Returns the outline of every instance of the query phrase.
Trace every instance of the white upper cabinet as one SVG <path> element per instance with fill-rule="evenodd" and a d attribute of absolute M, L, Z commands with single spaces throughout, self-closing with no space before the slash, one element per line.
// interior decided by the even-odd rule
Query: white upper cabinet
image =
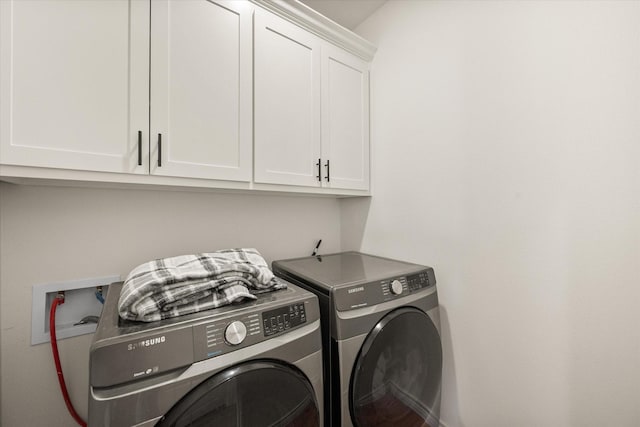
<path fill-rule="evenodd" d="M 250 3 L 233 1 L 182 0 L 118 0 L 80 1 L 76 0 L 4 1 L 0 2 L 2 29 L 2 126 L 0 162 L 4 164 L 108 172 L 150 174 L 180 177 L 251 181 L 252 105 L 252 7 Z"/>
<path fill-rule="evenodd" d="M 21 182 L 25 179 L 141 184 L 344 195 L 369 195 L 369 65 L 376 47 L 298 2 L 269 0 L 0 0 L 0 181 Z"/>
<path fill-rule="evenodd" d="M 34 1 L 1 0 L 0 8 L 0 163 L 5 164 L 111 172 L 148 173 L 148 76 L 149 6 L 147 2 L 120 0 L 108 1 L 47 0 Z"/>
<path fill-rule="evenodd" d="M 255 94 L 254 102 L 255 120 L 255 173 L 254 178 L 257 183 L 282 184 L 308 186 L 320 186 L 318 163 L 321 157 L 320 142 L 320 52 L 321 40 L 307 31 L 266 11 L 255 10 L 255 55 L 254 72 Z"/>
<path fill-rule="evenodd" d="M 266 11 L 255 11 L 255 66 L 254 70 L 255 92 L 254 104 L 255 112 L 255 182 L 262 183 L 356 190 L 369 190 L 369 66 L 367 62 L 348 52 L 333 45 L 287 21 Z"/>
<path fill-rule="evenodd" d="M 369 190 L 369 64 L 356 56 L 326 43 L 323 47 L 322 64 L 322 119 L 323 185 L 333 188 L 361 190 Z"/>
<path fill-rule="evenodd" d="M 151 174 L 167 176 L 251 181 L 252 117 L 252 8 L 251 3 L 237 1 L 173 0 L 160 0 L 151 2 L 151 92 L 150 96 Z"/>

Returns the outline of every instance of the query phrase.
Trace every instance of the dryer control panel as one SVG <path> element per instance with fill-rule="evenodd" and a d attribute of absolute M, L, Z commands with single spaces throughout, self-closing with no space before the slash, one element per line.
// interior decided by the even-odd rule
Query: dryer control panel
<path fill-rule="evenodd" d="M 357 285 L 343 287 L 334 290 L 334 300 L 336 308 L 340 311 L 345 311 L 379 304 L 422 291 L 435 285 L 435 276 L 432 268 L 428 268 L 413 274 L 398 276 Z"/>

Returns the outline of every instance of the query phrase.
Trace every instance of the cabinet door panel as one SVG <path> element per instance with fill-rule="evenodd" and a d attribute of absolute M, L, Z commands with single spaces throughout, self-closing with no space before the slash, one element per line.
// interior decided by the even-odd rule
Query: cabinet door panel
<path fill-rule="evenodd" d="M 326 167 L 323 173 L 324 185 L 334 188 L 364 190 L 369 189 L 369 75 L 368 64 L 358 58 L 332 46 L 325 46 L 323 52 L 323 130 L 322 139 L 323 159 L 330 159 L 329 178 Z"/>
<path fill-rule="evenodd" d="M 144 2 L 121 0 L 77 1 L 71 0 L 17 1 L 2 0 L 0 4 L 1 51 L 0 114 L 2 126 L 0 146 L 0 162 L 7 164 L 114 172 L 147 173 L 147 166 L 138 166 L 138 131 L 142 131 L 143 158 L 147 156 L 148 98 L 148 75 L 149 5 Z"/>
<path fill-rule="evenodd" d="M 251 77 L 252 68 L 251 9 L 249 3 L 199 0 L 187 1 L 160 1 L 152 2 L 151 91 L 152 174 L 160 175 L 247 181 L 251 179 L 252 82 Z M 157 134 L 162 134 L 162 165 L 158 166 Z"/>
<path fill-rule="evenodd" d="M 257 10 L 255 20 L 255 173 L 254 180 L 259 183 L 319 186 L 317 163 L 320 156 L 320 131 L 319 114 L 320 102 L 319 51 L 320 43 L 317 37 L 302 30 L 298 27 L 266 12 Z"/>

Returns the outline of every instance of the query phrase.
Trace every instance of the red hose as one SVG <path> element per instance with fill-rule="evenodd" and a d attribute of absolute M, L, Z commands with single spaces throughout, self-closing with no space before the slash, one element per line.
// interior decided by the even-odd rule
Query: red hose
<path fill-rule="evenodd" d="M 64 295 L 58 295 L 54 300 L 51 306 L 49 323 L 50 329 L 51 345 L 61 391 L 63 395 L 65 403 L 70 414 L 81 427 L 86 427 L 87 423 L 78 415 L 73 406 L 70 399 L 66 386 L 63 374 L 58 351 L 55 326 L 55 315 L 57 306 L 64 303 Z"/>

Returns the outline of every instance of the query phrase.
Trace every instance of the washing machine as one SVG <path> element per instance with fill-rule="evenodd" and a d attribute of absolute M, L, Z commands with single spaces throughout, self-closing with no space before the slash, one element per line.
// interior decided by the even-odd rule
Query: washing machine
<path fill-rule="evenodd" d="M 117 315 L 117 304 L 122 284 L 111 284 L 90 351 L 89 426 L 241 426 L 245 427 L 268 426 L 323 426 L 322 356 L 318 300 L 314 294 L 291 284 L 286 289 L 259 295 L 258 300 L 151 323 L 124 321 Z"/>
<path fill-rule="evenodd" d="M 434 270 L 429 267 L 356 252 L 342 253 L 275 261 L 272 268 L 276 275 L 311 291 L 318 296 L 321 314 L 324 355 L 325 415 L 328 426 L 359 427 L 383 426 L 404 427 L 438 427 L 441 395 L 442 351 L 440 336 L 438 300 Z"/>

